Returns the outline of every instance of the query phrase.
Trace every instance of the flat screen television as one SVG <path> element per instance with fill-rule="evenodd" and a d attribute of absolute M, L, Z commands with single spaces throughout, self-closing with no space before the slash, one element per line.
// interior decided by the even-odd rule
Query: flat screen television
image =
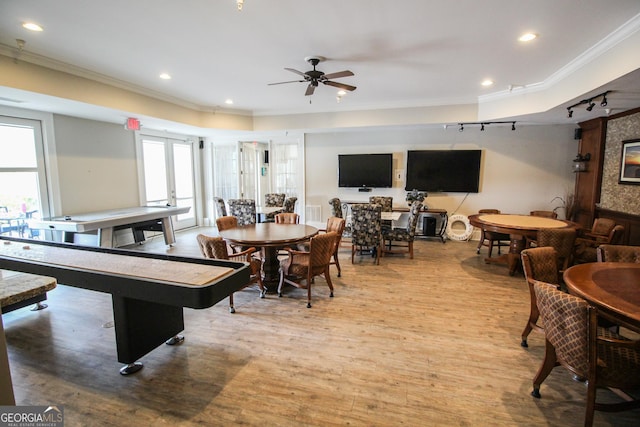
<path fill-rule="evenodd" d="M 429 192 L 466 192 L 475 193 L 479 192 L 480 168 L 482 150 L 408 150 L 407 155 L 406 183 L 405 188 L 408 192 L 414 189 Z"/>
<path fill-rule="evenodd" d="M 391 153 L 386 153 L 382 154 L 342 154 L 338 155 L 338 187 L 372 187 L 379 188 L 392 187 L 393 175 L 393 162 Z"/>

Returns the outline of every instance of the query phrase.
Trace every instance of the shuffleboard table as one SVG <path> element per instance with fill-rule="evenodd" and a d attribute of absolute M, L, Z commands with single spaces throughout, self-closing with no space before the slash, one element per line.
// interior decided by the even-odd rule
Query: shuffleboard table
<path fill-rule="evenodd" d="M 159 206 L 141 206 L 71 215 L 33 220 L 28 222 L 30 228 L 62 232 L 62 241 L 69 243 L 75 243 L 76 234 L 89 233 L 97 233 L 97 246 L 106 247 L 113 247 L 113 234 L 115 230 L 130 228 L 133 232 L 135 243 L 145 241 L 144 231 L 160 231 L 164 233 L 165 244 L 170 245 L 175 243 L 174 232 L 171 217 L 177 215 L 187 213 L 191 207 Z"/>
<path fill-rule="evenodd" d="M 182 342 L 182 337 L 178 335 L 184 328 L 183 307 L 202 309 L 210 307 L 246 285 L 249 280 L 249 269 L 246 263 L 141 252 L 129 250 L 82 246 L 63 243 L 4 237 L 0 237 L 0 268 L 53 277 L 61 284 L 112 294 L 113 309 L 118 361 L 126 365 L 119 371 L 124 375 L 135 372 L 143 367 L 138 359 L 164 343 L 173 344 Z"/>

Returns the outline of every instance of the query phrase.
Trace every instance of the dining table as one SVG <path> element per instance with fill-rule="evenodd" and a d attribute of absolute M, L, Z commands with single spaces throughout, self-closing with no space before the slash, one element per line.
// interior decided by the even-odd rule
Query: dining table
<path fill-rule="evenodd" d="M 522 250 L 526 248 L 526 238 L 535 240 L 540 229 L 547 228 L 565 228 L 572 227 L 578 229 L 580 225 L 571 221 L 529 215 L 511 214 L 473 214 L 468 217 L 470 224 L 481 229 L 498 233 L 509 234 L 510 238 L 510 245 L 508 254 L 502 254 L 496 257 L 485 257 L 485 263 L 499 263 L 508 265 L 510 275 L 514 275 L 520 264 L 520 254 Z"/>
<path fill-rule="evenodd" d="M 279 270 L 278 249 L 307 241 L 317 234 L 319 230 L 315 227 L 304 224 L 281 224 L 269 222 L 264 223 L 248 224 L 225 230 L 219 231 L 219 235 L 232 244 L 247 247 L 253 247 L 260 248 L 263 255 L 263 281 L 268 291 L 275 291 L 277 283 L 279 282 Z"/>
<path fill-rule="evenodd" d="M 567 269 L 563 274 L 563 279 L 570 294 L 583 298 L 598 309 L 598 314 L 616 324 L 640 334 L 640 263 L 594 262 L 575 265 Z"/>

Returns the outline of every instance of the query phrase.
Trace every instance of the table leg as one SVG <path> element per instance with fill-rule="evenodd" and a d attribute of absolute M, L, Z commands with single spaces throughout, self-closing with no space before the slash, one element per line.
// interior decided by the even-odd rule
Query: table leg
<path fill-rule="evenodd" d="M 279 283 L 279 272 L 280 268 L 279 261 L 277 257 L 278 253 L 278 249 L 276 247 L 268 246 L 262 248 L 264 258 L 263 261 L 263 282 L 269 292 L 275 292 L 277 288 L 277 284 Z"/>

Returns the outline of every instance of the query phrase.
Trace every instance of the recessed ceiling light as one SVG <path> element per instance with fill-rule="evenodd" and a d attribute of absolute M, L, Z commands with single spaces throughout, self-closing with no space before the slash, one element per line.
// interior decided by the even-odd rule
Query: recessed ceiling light
<path fill-rule="evenodd" d="M 25 22 L 22 24 L 23 28 L 27 29 L 31 31 L 39 32 L 43 31 L 43 28 L 39 25 L 35 23 L 29 22 Z"/>
<path fill-rule="evenodd" d="M 344 96 L 346 93 L 346 91 L 342 90 L 341 90 L 337 92 L 337 95 L 340 96 Z"/>
<path fill-rule="evenodd" d="M 158 76 L 162 79 L 166 80 L 170 80 L 171 78 L 171 76 L 167 73 L 162 73 Z"/>
<path fill-rule="evenodd" d="M 487 87 L 492 85 L 495 83 L 492 80 L 488 79 L 484 80 L 481 84 L 483 86 Z"/>
<path fill-rule="evenodd" d="M 226 99 L 225 102 L 225 104 L 231 105 L 233 104 L 233 100 L 231 99 Z"/>
<path fill-rule="evenodd" d="M 525 33 L 518 38 L 518 40 L 522 42 L 526 42 L 534 40 L 536 37 L 537 39 L 537 34 L 531 33 Z"/>

